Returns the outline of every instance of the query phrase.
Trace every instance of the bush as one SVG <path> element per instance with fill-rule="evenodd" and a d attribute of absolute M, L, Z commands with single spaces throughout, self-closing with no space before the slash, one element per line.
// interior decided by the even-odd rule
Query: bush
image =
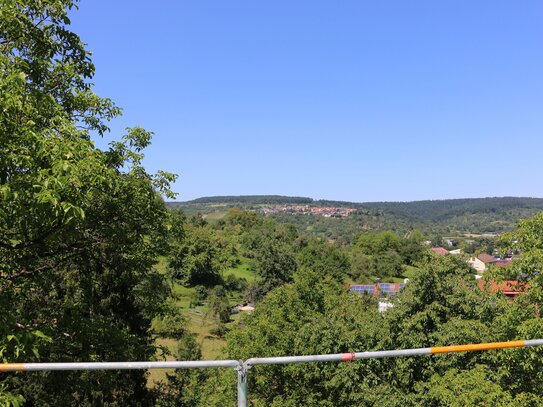
<path fill-rule="evenodd" d="M 244 292 L 247 288 L 248 284 L 247 280 L 244 278 L 239 278 L 231 274 L 228 274 L 224 279 L 224 286 L 228 292 L 229 291 L 240 292 Z"/>

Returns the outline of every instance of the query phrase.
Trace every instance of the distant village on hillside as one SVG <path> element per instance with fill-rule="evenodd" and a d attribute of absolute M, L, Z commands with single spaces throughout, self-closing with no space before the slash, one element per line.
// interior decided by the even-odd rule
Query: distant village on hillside
<path fill-rule="evenodd" d="M 353 208 L 337 207 L 320 207 L 308 205 L 274 205 L 260 208 L 259 212 L 267 215 L 270 214 L 278 214 L 301 215 L 309 214 L 327 217 L 346 217 L 357 210 Z"/>

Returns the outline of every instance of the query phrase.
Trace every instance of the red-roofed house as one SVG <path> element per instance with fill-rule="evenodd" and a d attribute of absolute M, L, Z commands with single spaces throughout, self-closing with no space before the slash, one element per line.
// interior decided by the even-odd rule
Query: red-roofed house
<path fill-rule="evenodd" d="M 497 282 L 491 280 L 487 283 L 489 283 L 489 289 L 493 292 L 501 292 L 505 295 L 510 298 L 514 298 L 518 295 L 526 292 L 530 288 L 529 284 L 523 281 L 513 280 L 508 280 Z M 487 282 L 482 279 L 478 281 L 479 288 L 483 289 Z"/>
<path fill-rule="evenodd" d="M 467 262 L 474 268 L 479 272 L 483 272 L 483 271 L 487 270 L 489 265 L 496 264 L 499 260 L 496 258 L 485 253 L 481 253 L 477 257 L 473 257 Z"/>
<path fill-rule="evenodd" d="M 499 259 L 486 253 L 482 253 L 478 255 L 477 258 L 486 264 L 492 264 L 496 263 Z"/>
<path fill-rule="evenodd" d="M 449 252 L 445 249 L 441 247 L 435 247 L 430 249 L 439 256 L 440 254 L 440 256 L 449 254 Z"/>

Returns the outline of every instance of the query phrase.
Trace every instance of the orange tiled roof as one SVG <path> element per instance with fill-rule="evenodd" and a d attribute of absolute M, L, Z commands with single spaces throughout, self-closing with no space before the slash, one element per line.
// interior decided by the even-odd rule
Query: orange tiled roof
<path fill-rule="evenodd" d="M 523 281 L 513 280 L 508 280 L 497 282 L 490 280 L 489 282 L 490 286 L 489 287 L 492 292 L 501 292 L 506 295 L 516 295 L 521 294 L 525 292 L 530 288 L 529 284 Z M 482 289 L 487 281 L 480 279 L 478 283 L 479 287 Z"/>

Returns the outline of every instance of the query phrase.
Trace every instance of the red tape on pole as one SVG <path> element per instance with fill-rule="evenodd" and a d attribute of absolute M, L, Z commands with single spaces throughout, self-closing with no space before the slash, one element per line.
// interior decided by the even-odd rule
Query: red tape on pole
<path fill-rule="evenodd" d="M 341 360 L 344 361 L 350 361 L 355 360 L 355 353 L 344 353 L 343 355 L 342 353 Z"/>

